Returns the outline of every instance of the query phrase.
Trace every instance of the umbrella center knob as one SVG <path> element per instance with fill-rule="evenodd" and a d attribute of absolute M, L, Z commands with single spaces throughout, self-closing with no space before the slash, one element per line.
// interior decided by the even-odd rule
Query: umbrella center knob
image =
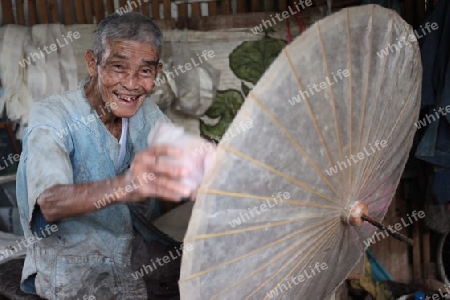
<path fill-rule="evenodd" d="M 349 224 L 354 226 L 358 226 L 362 225 L 364 221 L 363 219 L 363 215 L 367 215 L 368 211 L 368 206 L 364 203 L 357 201 L 355 201 L 342 211 L 342 218 L 344 222 L 344 223 Z"/>

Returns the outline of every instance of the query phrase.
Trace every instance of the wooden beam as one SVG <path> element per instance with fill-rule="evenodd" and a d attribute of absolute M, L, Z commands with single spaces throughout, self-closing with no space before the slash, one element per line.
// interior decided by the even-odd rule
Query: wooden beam
<path fill-rule="evenodd" d="M 58 9 L 57 0 L 49 0 L 49 8 L 52 20 L 52 23 L 61 23 L 60 21 Z"/>
<path fill-rule="evenodd" d="M 287 10 L 287 0 L 278 0 L 278 9 L 281 13 L 282 12 Z"/>
<path fill-rule="evenodd" d="M 231 1 L 229 0 L 222 0 L 222 14 L 227 14 L 227 15 L 232 13 L 231 5 Z"/>
<path fill-rule="evenodd" d="M 106 7 L 107 15 L 114 13 L 114 0 L 106 0 Z"/>
<path fill-rule="evenodd" d="M 183 29 L 187 27 L 188 17 L 188 4 L 186 3 L 182 3 L 177 5 L 178 11 L 177 29 Z"/>
<path fill-rule="evenodd" d="M 119 8 L 128 9 L 128 6 L 126 0 L 119 0 Z"/>
<path fill-rule="evenodd" d="M 192 8 L 191 14 L 192 12 L 192 17 L 201 17 L 201 3 L 199 2 L 195 2 L 191 4 L 191 10 Z"/>
<path fill-rule="evenodd" d="M 415 21 L 415 25 L 418 25 L 422 23 L 425 19 L 425 1 L 423 0 L 417 0 L 415 5 L 417 14 L 416 17 Z"/>
<path fill-rule="evenodd" d="M 237 0 L 237 13 L 243 13 L 247 12 L 246 4 L 246 0 Z"/>
<path fill-rule="evenodd" d="M 25 25 L 24 9 L 24 5 L 23 0 L 16 0 L 16 10 L 17 16 L 16 21 L 17 19 L 16 23 L 20 25 Z"/>
<path fill-rule="evenodd" d="M 171 0 L 163 0 L 163 16 L 165 20 L 169 20 L 172 19 L 171 10 Z"/>
<path fill-rule="evenodd" d="M 150 17 L 149 9 L 149 5 L 148 3 L 144 1 L 144 3 L 142 3 L 141 8 L 142 14 L 146 16 Z"/>
<path fill-rule="evenodd" d="M 79 24 L 84 24 L 86 23 L 84 11 L 83 4 L 81 1 L 74 1 L 76 17 L 76 23 Z"/>
<path fill-rule="evenodd" d="M 151 3 L 152 15 L 152 19 L 155 20 L 159 20 L 160 18 L 160 5 L 159 0 L 152 0 Z"/>
<path fill-rule="evenodd" d="M 12 0 L 1 0 L 2 9 L 3 15 L 3 24 L 13 24 L 15 23 L 13 13 L 12 4 Z"/>
<path fill-rule="evenodd" d="M 49 24 L 49 18 L 47 10 L 46 0 L 38 0 L 37 2 L 38 6 L 37 4 L 38 11 L 39 21 L 40 24 Z"/>
<path fill-rule="evenodd" d="M 273 12 L 259 12 L 255 13 L 232 14 L 203 17 L 188 20 L 188 29 L 193 30 L 209 31 L 210 30 L 219 30 L 235 28 L 251 28 L 260 25 L 261 21 L 265 19 L 270 19 Z M 316 14 L 320 11 L 317 9 L 311 9 L 313 10 L 306 11 L 301 15 L 306 24 L 311 24 L 312 20 L 312 13 Z M 181 28 L 180 27 L 177 23 L 177 28 Z"/>
<path fill-rule="evenodd" d="M 105 17 L 105 12 L 103 2 L 103 0 L 94 0 L 94 5 L 96 20 L 97 24 L 99 24 Z"/>
<path fill-rule="evenodd" d="M 84 2 L 85 6 L 84 5 L 85 15 L 85 19 L 87 24 L 93 24 L 93 18 L 91 2 L 90 0 Z"/>
<path fill-rule="evenodd" d="M 72 19 L 72 15 L 71 2 L 70 0 L 62 0 L 63 9 L 64 13 L 64 24 L 66 25 L 70 25 L 74 23 Z M 86 2 L 91 2 L 89 1 L 88 1 Z"/>
<path fill-rule="evenodd" d="M 213 16 L 217 15 L 217 2 L 215 1 L 210 1 L 212 2 L 208 2 L 208 16 Z"/>
<path fill-rule="evenodd" d="M 251 11 L 254 12 L 261 12 L 262 10 L 261 0 L 251 0 Z"/>
<path fill-rule="evenodd" d="M 414 12 L 415 0 L 405 0 L 404 7 L 405 19 L 409 24 L 413 25 L 414 23 Z"/>
<path fill-rule="evenodd" d="M 32 26 L 36 24 L 37 24 L 36 4 L 35 0 L 27 0 L 28 6 L 28 26 Z"/>

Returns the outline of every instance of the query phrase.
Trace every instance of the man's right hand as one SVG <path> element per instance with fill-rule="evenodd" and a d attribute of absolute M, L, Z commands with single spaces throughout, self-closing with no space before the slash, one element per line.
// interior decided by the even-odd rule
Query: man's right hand
<path fill-rule="evenodd" d="M 182 158 L 182 150 L 173 146 L 165 145 L 159 145 L 148 149 L 138 153 L 135 157 L 130 168 L 122 179 L 123 185 L 121 188 L 126 192 L 122 199 L 125 201 L 142 201 L 150 197 L 154 197 L 177 202 L 184 198 L 189 197 L 193 191 L 180 183 L 182 178 L 188 176 L 189 170 L 179 165 L 168 162 L 160 157 L 169 157 L 175 160 Z"/>

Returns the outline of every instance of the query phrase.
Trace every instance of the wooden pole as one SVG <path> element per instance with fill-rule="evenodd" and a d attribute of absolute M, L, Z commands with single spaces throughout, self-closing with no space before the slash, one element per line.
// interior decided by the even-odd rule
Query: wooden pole
<path fill-rule="evenodd" d="M 60 21 L 58 9 L 57 0 L 49 0 L 49 8 L 52 19 L 52 23 L 61 23 Z"/>
<path fill-rule="evenodd" d="M 49 24 L 49 18 L 47 10 L 46 0 L 38 0 L 39 21 L 39 23 L 44 24 Z"/>
<path fill-rule="evenodd" d="M 35 0 L 28 0 L 28 26 L 32 26 L 36 24 L 37 24 L 36 4 Z"/>
<path fill-rule="evenodd" d="M 3 15 L 3 24 L 14 24 L 14 19 L 12 5 L 12 1 L 10 0 L 1 0 L 1 3 Z"/>
<path fill-rule="evenodd" d="M 25 25 L 24 8 L 23 0 L 16 0 L 16 2 L 17 24 L 21 25 Z"/>

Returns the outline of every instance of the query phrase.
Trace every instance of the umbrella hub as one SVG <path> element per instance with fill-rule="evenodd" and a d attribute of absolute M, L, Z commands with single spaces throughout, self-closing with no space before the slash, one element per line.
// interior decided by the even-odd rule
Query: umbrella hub
<path fill-rule="evenodd" d="M 348 206 L 342 211 L 342 215 L 341 216 L 344 223 L 347 224 L 354 226 L 358 226 L 362 225 L 364 221 L 363 216 L 363 215 L 367 215 L 368 211 L 368 206 L 364 203 L 359 201 L 355 201 Z"/>
<path fill-rule="evenodd" d="M 395 238 L 399 240 L 407 243 L 413 246 L 413 241 L 409 238 L 397 232 L 386 226 L 379 221 L 369 216 L 368 215 L 368 208 L 367 204 L 357 201 L 355 201 L 345 208 L 342 212 L 341 217 L 344 223 L 348 225 L 356 226 L 360 226 L 366 221 L 373 225 L 381 230 L 385 230 L 386 231 Z"/>

